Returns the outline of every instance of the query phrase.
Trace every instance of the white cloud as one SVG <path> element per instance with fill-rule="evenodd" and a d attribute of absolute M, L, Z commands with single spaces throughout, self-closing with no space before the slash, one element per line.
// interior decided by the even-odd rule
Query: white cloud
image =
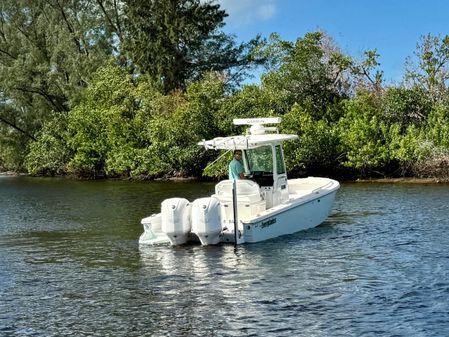
<path fill-rule="evenodd" d="M 277 0 L 218 0 L 218 2 L 221 6 L 229 15 L 228 21 L 232 21 L 233 23 L 248 24 L 252 23 L 256 21 L 265 21 L 270 19 L 276 14 L 276 10 Z"/>
<path fill-rule="evenodd" d="M 267 20 L 274 16 L 276 12 L 276 8 L 274 4 L 275 3 L 267 3 L 269 4 L 262 5 L 262 6 L 258 8 L 258 16 L 263 20 Z"/>

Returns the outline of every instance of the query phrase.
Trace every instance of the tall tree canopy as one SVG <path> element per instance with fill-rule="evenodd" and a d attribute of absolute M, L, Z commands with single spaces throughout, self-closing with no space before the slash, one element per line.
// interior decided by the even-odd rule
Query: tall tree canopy
<path fill-rule="evenodd" d="M 230 124 L 234 117 L 283 116 L 282 131 L 295 133 L 300 137 L 286 147 L 289 169 L 297 174 L 328 174 L 337 167 L 345 174 L 397 174 L 440 175 L 440 167 L 449 167 L 449 95 L 449 37 L 425 36 L 417 47 L 416 58 L 409 65 L 403 86 L 384 85 L 376 50 L 367 51 L 359 62 L 342 53 L 329 36 L 321 32 L 308 33 L 294 41 L 283 41 L 274 35 L 270 44 L 258 37 L 246 43 L 237 44 L 235 38 L 222 32 L 226 14 L 214 0 L 0 0 L 0 169 L 45 174 L 71 173 L 88 176 L 127 176 L 200 175 L 202 166 L 215 156 L 195 146 L 200 139 L 241 131 Z M 259 85 L 228 88 L 230 83 L 238 84 L 253 66 L 270 63 Z"/>
<path fill-rule="evenodd" d="M 103 17 L 99 13 L 97 2 L 86 0 L 74 0 L 70 1 L 60 0 L 1 0 L 0 5 L 0 144 L 4 151 L 0 151 L 0 161 L 8 162 L 5 148 L 11 146 L 24 149 L 29 139 L 34 139 L 51 112 L 64 113 L 79 102 L 81 93 L 90 81 L 92 75 L 96 70 L 112 52 L 112 44 L 110 38 L 105 34 Z"/>
<path fill-rule="evenodd" d="M 306 108 L 315 119 L 321 119 L 325 114 L 333 114 L 326 110 L 331 110 L 338 102 L 347 97 L 350 86 L 347 75 L 351 60 L 338 50 L 326 34 L 319 32 L 308 33 L 302 38 L 298 38 L 295 43 L 280 40 L 278 36 L 272 36 L 272 42 L 265 51 L 271 53 L 274 49 L 275 57 L 280 64 L 274 64 L 273 69 L 262 77 L 262 82 L 264 87 L 283 96 L 290 106 L 295 102 Z"/>
<path fill-rule="evenodd" d="M 123 49 L 134 64 L 138 67 L 140 72 L 147 74 L 162 82 L 165 92 L 186 87 L 188 81 L 198 79 L 207 71 L 224 71 L 231 80 L 236 79 L 246 67 L 264 62 L 263 58 L 254 58 L 253 50 L 261 43 L 261 39 L 257 37 L 249 42 L 237 45 L 232 37 L 219 30 L 224 25 L 223 20 L 228 14 L 212 1 L 190 0 L 161 0 L 155 1 L 125 0 L 125 18 L 126 36 L 123 40 Z"/>
<path fill-rule="evenodd" d="M 447 90 L 449 82 L 449 36 L 439 37 L 429 34 L 422 37 L 420 42 L 417 44 L 417 48 L 415 52 L 415 60 L 409 58 L 407 61 L 406 80 L 411 86 L 415 86 L 421 88 L 429 93 L 431 99 L 435 102 L 447 100 Z"/>
<path fill-rule="evenodd" d="M 262 41 L 259 37 L 247 43 L 237 44 L 232 36 L 225 35 L 221 30 L 226 13 L 213 1 L 191 0 L 160 0 L 156 1 L 130 0 L 1 0 L 0 5 L 0 166 L 20 169 L 30 141 L 36 141 L 45 123 L 67 113 L 81 102 L 85 90 L 91 83 L 93 74 L 112 57 L 122 66 L 132 66 L 126 71 L 135 75 L 148 75 L 161 85 L 162 91 L 169 92 L 176 89 L 185 90 L 190 82 L 200 78 L 208 71 L 218 71 L 228 82 L 240 80 L 248 68 L 265 60 L 261 57 L 255 58 L 253 52 Z"/>

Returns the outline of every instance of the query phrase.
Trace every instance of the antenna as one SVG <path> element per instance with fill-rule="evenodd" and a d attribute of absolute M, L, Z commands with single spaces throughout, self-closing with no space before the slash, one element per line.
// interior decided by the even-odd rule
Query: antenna
<path fill-rule="evenodd" d="M 236 125 L 254 125 L 259 124 L 257 125 L 272 124 L 278 124 L 283 120 L 279 117 L 271 117 L 269 118 L 258 118 L 238 119 L 233 119 L 233 124 Z"/>
<path fill-rule="evenodd" d="M 279 117 L 272 117 L 270 118 L 260 118 L 238 119 L 233 120 L 234 125 L 248 125 L 252 126 L 246 131 L 253 135 L 263 135 L 268 131 L 278 133 L 277 127 L 264 127 L 264 124 L 279 124 L 283 120 Z"/>

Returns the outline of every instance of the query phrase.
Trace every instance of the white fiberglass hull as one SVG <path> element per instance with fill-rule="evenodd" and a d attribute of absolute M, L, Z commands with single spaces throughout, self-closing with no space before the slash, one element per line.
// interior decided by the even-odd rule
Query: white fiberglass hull
<path fill-rule="evenodd" d="M 258 242 L 312 228 L 317 226 L 323 222 L 328 216 L 331 211 L 333 203 L 335 199 L 336 190 L 325 195 L 321 195 L 314 198 L 303 198 L 307 200 L 293 200 L 289 203 L 278 207 L 274 210 L 270 210 L 267 215 L 261 218 L 256 218 L 249 222 L 242 224 L 245 226 L 244 235 L 244 241 L 250 243 Z"/>
<path fill-rule="evenodd" d="M 244 219 L 238 221 L 238 227 L 237 244 L 246 243 L 254 243 L 289 234 L 315 227 L 322 223 L 326 219 L 330 213 L 334 202 L 336 193 L 339 188 L 339 183 L 333 179 L 308 177 L 310 178 L 297 179 L 289 180 L 289 196 L 288 200 L 274 207 L 264 210 Z M 175 244 L 162 229 L 161 222 L 162 215 L 160 213 L 141 220 L 144 227 L 144 232 L 138 241 L 142 244 L 151 244 L 168 243 Z M 233 221 L 228 220 L 228 222 L 222 221 L 222 229 L 219 242 L 235 243 L 235 235 Z M 194 233 L 189 233 L 189 241 L 199 241 Z"/>

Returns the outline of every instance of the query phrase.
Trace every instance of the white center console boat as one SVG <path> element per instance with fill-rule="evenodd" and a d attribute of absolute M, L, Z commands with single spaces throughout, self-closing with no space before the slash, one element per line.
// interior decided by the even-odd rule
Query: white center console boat
<path fill-rule="evenodd" d="M 215 193 L 209 197 L 197 199 L 191 202 L 183 198 L 172 198 L 162 201 L 161 212 L 142 219 L 144 231 L 139 240 L 139 244 L 149 244 L 168 243 L 172 245 L 184 244 L 189 241 L 200 241 L 204 246 L 224 242 L 237 244 L 257 242 L 315 227 L 324 221 L 331 211 L 339 183 L 333 179 L 313 177 L 294 179 L 287 179 L 287 175 L 282 147 L 284 141 L 296 139 L 298 135 L 286 134 L 279 134 L 276 127 L 269 127 L 265 125 L 280 123 L 281 118 L 257 118 L 253 119 L 234 119 L 234 125 L 250 125 L 249 132 L 245 135 L 216 138 L 198 143 L 207 149 L 226 150 L 241 150 L 246 179 L 221 181 L 215 187 Z"/>

